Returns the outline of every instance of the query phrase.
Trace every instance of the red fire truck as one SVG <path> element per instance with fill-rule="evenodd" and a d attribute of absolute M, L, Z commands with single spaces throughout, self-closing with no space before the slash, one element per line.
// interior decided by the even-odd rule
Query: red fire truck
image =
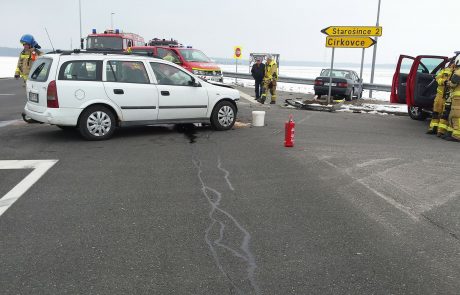
<path fill-rule="evenodd" d="M 148 55 L 159 58 L 164 58 L 179 65 L 203 79 L 220 82 L 224 81 L 222 71 L 219 66 L 201 51 L 190 46 L 184 46 L 175 40 L 173 39 L 169 40 L 156 38 L 149 41 L 148 46 L 133 46 L 131 49 L 132 52 L 138 54 Z M 165 57 L 169 54 L 169 59 Z"/>
<path fill-rule="evenodd" d="M 127 51 L 129 47 L 136 46 L 141 46 L 145 45 L 143 37 L 133 33 L 120 32 L 120 29 L 112 30 L 106 30 L 102 33 L 97 33 L 95 29 L 93 29 L 91 34 L 88 35 L 86 41 L 86 50 L 123 51 Z"/>

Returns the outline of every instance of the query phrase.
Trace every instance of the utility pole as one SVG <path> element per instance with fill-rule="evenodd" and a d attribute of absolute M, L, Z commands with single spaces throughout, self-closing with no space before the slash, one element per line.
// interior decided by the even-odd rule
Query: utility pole
<path fill-rule="evenodd" d="M 82 42 L 82 24 L 81 9 L 81 0 L 79 0 L 79 21 L 80 37 L 80 42 Z"/>
<path fill-rule="evenodd" d="M 375 40 L 376 40 L 376 44 L 374 46 L 373 52 L 373 56 L 371 72 L 371 78 L 370 82 L 371 84 L 374 83 L 374 78 L 375 66 L 377 47 L 378 43 L 377 41 L 378 37 L 376 37 Z M 377 28 L 379 25 L 379 20 L 380 10 L 381 0 L 379 0 L 378 3 L 377 19 L 376 24 Z M 370 98 L 372 98 L 372 90 L 370 90 L 369 93 Z"/>

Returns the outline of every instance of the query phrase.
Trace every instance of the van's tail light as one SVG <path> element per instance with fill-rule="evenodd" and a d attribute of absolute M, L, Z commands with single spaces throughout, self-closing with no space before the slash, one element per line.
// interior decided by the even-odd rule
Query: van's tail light
<path fill-rule="evenodd" d="M 325 85 L 323 84 L 325 83 L 321 80 L 315 80 L 314 83 L 314 85 L 319 86 Z"/>
<path fill-rule="evenodd" d="M 341 87 L 346 87 L 344 88 L 348 87 L 348 83 L 346 82 L 340 82 L 336 84 L 338 85 L 336 86 Z"/>
<path fill-rule="evenodd" d="M 47 93 L 47 107 L 50 108 L 59 108 L 58 96 L 57 92 L 56 81 L 54 80 L 48 84 Z"/>

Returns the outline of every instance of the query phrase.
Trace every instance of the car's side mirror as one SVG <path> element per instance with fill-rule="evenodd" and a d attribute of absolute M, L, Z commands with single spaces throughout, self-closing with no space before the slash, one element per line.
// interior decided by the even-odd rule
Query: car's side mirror
<path fill-rule="evenodd" d="M 190 86 L 197 87 L 201 87 L 201 84 L 193 78 L 192 79 L 188 81 L 188 85 Z"/>

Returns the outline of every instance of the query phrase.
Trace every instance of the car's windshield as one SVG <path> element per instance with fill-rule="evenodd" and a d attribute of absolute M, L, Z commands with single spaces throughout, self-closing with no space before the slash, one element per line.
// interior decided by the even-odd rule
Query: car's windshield
<path fill-rule="evenodd" d="M 123 50 L 123 45 L 122 38 L 114 37 L 96 36 L 92 36 L 94 37 L 88 37 L 87 40 L 87 49 L 106 50 Z"/>
<path fill-rule="evenodd" d="M 179 49 L 180 52 L 182 56 L 186 61 L 193 62 L 211 62 L 211 61 L 204 53 L 199 50 L 193 49 Z"/>
<path fill-rule="evenodd" d="M 338 70 L 332 70 L 332 74 L 331 76 L 334 77 L 342 78 L 346 78 L 350 79 L 352 76 L 350 71 Z M 330 72 L 331 72 L 330 69 L 324 69 L 323 71 L 322 69 L 320 76 L 330 76 Z"/>

